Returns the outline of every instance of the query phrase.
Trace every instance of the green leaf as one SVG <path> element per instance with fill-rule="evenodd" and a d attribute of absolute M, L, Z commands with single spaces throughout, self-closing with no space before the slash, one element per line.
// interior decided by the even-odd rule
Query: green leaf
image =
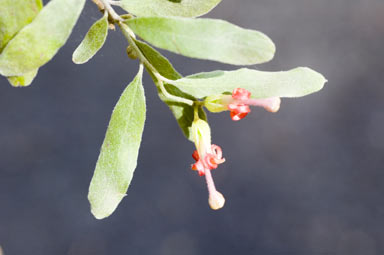
<path fill-rule="evenodd" d="M 137 40 L 134 39 L 136 44 L 140 50 L 144 55 L 146 58 L 155 68 L 161 75 L 167 78 L 172 80 L 176 80 L 182 78 L 182 77 L 174 68 L 167 58 L 166 58 L 157 51 L 147 44 L 141 41 Z"/>
<path fill-rule="evenodd" d="M 42 8 L 43 5 L 42 0 L 0 0 L 0 53 L 6 45 L 14 36 L 21 29 L 32 21 Z"/>
<path fill-rule="evenodd" d="M 10 84 L 14 87 L 23 87 L 28 86 L 30 85 L 37 74 L 38 73 L 38 69 L 36 69 L 32 71 L 23 75 L 24 76 L 15 76 L 7 77 Z"/>
<path fill-rule="evenodd" d="M 217 71 L 193 75 L 175 81 L 173 84 L 182 91 L 197 98 L 203 98 L 207 96 L 228 92 L 232 92 L 236 88 L 244 88 L 248 90 L 252 93 L 252 97 L 257 98 L 282 97 L 299 97 L 316 92 L 322 88 L 327 80 L 319 73 L 309 68 L 303 67 L 299 67 L 288 71 L 278 72 L 266 72 L 248 69 L 244 68 L 233 71 Z"/>
<path fill-rule="evenodd" d="M 108 31 L 108 16 L 107 11 L 104 16 L 93 24 L 83 40 L 74 52 L 72 58 L 73 62 L 77 64 L 81 64 L 85 63 L 95 55 L 103 45 L 107 37 Z"/>
<path fill-rule="evenodd" d="M 167 58 L 166 58 L 157 51 L 145 43 L 137 40 L 134 40 L 136 44 L 145 57 L 160 74 L 164 77 L 173 80 L 180 79 L 181 75 L 177 72 Z M 192 137 L 190 131 L 194 117 L 194 111 L 193 107 L 186 104 L 174 102 L 169 100 L 158 90 L 158 94 L 161 100 L 167 104 L 175 117 L 183 133 L 188 139 L 192 141 Z M 197 100 L 189 94 L 184 93 L 179 89 L 172 85 L 166 84 L 165 87 L 168 92 L 169 93 L 176 96 L 181 97 L 187 98 L 193 100 Z M 201 106 L 199 109 L 199 114 L 200 118 L 206 120 L 206 115 Z M 147 69 L 155 83 L 157 82 L 156 78 L 153 75 L 149 69 Z"/>
<path fill-rule="evenodd" d="M 237 65 L 248 65 L 257 64 L 269 61 L 273 58 L 275 50 L 274 44 L 267 36 L 260 32 L 242 28 L 222 20 L 208 19 L 195 19 L 171 17 L 146 17 L 142 18 L 136 18 L 127 20 L 126 22 L 134 32 L 147 41 L 157 47 L 165 49 L 188 57 L 211 60 Z"/>
<path fill-rule="evenodd" d="M 3 49 L 14 36 L 24 27 L 30 23 L 36 16 L 42 8 L 43 4 L 41 0 L 0 0 L 0 54 Z M 27 73 L 22 76 L 15 76 L 7 77 L 10 84 L 15 87 L 22 87 L 27 86 L 31 84 L 38 71 L 38 68 Z"/>
<path fill-rule="evenodd" d="M 91 210 L 93 214 L 98 220 L 109 216 L 117 207 L 126 194 L 128 188 L 132 179 L 137 163 L 138 154 L 144 127 L 146 109 L 144 91 L 142 84 L 142 79 L 143 69 L 140 65 L 140 70 L 135 78 L 124 91 L 121 96 L 113 111 L 107 132 L 103 143 L 94 174 L 89 189 L 88 199 L 91 205 Z"/>
<path fill-rule="evenodd" d="M 5 76 L 18 76 L 32 71 L 38 68 L 48 62 L 66 42 L 84 6 L 85 0 L 51 0 L 40 12 L 32 22 L 21 30 L 7 45 L 0 56 L 0 73 Z"/>
<path fill-rule="evenodd" d="M 172 16 L 191 17 L 195 17 L 203 15 L 207 13 L 213 9 L 222 0 L 123 0 L 120 2 L 120 6 L 127 11 L 137 16 Z"/>

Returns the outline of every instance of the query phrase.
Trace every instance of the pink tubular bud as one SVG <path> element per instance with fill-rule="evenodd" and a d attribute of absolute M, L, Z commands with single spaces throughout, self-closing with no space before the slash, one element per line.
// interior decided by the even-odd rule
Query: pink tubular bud
<path fill-rule="evenodd" d="M 281 100 L 279 97 L 275 97 L 262 99 L 251 99 L 251 94 L 248 90 L 241 88 L 235 88 L 232 93 L 232 102 L 228 104 L 228 108 L 230 112 L 232 120 L 237 121 L 245 117 L 251 111 L 249 107 L 250 105 L 255 106 L 263 107 L 265 109 L 270 112 L 277 112 L 280 107 Z"/>
<path fill-rule="evenodd" d="M 243 101 L 247 104 L 250 105 L 263 107 L 266 110 L 273 113 L 278 111 L 280 107 L 281 101 L 282 100 L 278 97 L 271 97 L 273 98 L 259 99 L 250 99 Z"/>

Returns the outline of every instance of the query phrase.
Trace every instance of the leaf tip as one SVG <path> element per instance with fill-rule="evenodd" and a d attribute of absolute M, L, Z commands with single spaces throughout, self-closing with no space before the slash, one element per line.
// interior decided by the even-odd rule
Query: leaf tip
<path fill-rule="evenodd" d="M 105 194 L 105 196 L 101 199 L 95 199 L 93 195 L 89 192 L 88 198 L 91 208 L 91 212 L 94 217 L 99 220 L 109 217 L 116 209 L 122 200 L 127 194 L 120 193 L 110 194 Z"/>
<path fill-rule="evenodd" d="M 85 61 L 80 59 L 77 53 L 77 49 L 76 49 L 73 54 L 72 57 L 72 59 L 73 63 L 78 64 L 83 64 L 87 62 L 89 60 L 85 60 Z"/>

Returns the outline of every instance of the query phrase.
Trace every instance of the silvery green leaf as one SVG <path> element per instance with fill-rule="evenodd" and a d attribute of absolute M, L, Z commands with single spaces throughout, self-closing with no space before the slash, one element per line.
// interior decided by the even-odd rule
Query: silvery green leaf
<path fill-rule="evenodd" d="M 100 19 L 93 24 L 87 33 L 84 39 L 76 49 L 73 54 L 72 58 L 73 62 L 77 64 L 81 64 L 85 63 L 90 59 L 100 50 L 104 43 L 107 37 L 108 31 L 108 16 L 106 12 L 105 15 Z"/>
<path fill-rule="evenodd" d="M 31 23 L 23 28 L 7 45 L 0 56 L 0 73 L 5 76 L 19 76 L 32 71 L 38 68 L 48 62 L 66 42 L 84 6 L 85 0 L 51 0 L 39 13 Z"/>
<path fill-rule="evenodd" d="M 114 212 L 118 205 L 125 196 L 133 176 L 137 163 L 138 154 L 144 126 L 146 110 L 144 90 L 142 84 L 142 77 L 143 69 L 140 65 L 140 70 L 135 78 L 127 87 L 122 94 L 113 111 L 106 135 L 103 143 L 94 174 L 89 189 L 88 199 L 91 205 L 92 214 L 98 219 L 107 217 Z"/>
<path fill-rule="evenodd" d="M 197 98 L 203 98 L 207 96 L 228 92 L 232 92 L 236 88 L 244 88 L 252 93 L 252 97 L 257 98 L 282 97 L 299 97 L 316 92 L 322 88 L 327 80 L 319 73 L 309 68 L 304 67 L 300 67 L 288 71 L 274 72 L 267 72 L 248 69 L 244 68 L 233 71 L 217 71 L 205 73 L 201 73 L 186 77 L 172 82 L 177 88 L 184 92 Z"/>
<path fill-rule="evenodd" d="M 273 58 L 275 51 L 275 47 L 272 41 L 264 34 L 260 32 L 239 27 L 223 20 L 209 19 L 198 19 L 174 17 L 145 17 L 141 18 L 136 18 L 125 21 L 133 31 L 145 40 L 157 47 L 179 54 L 189 57 L 203 59 L 212 60 L 235 65 L 249 65 L 267 62 Z"/>
<path fill-rule="evenodd" d="M 120 0 L 120 6 L 127 11 L 137 16 L 174 16 L 191 17 L 195 17 L 203 15 L 207 13 L 215 7 L 222 0 L 157 0 Z"/>
<path fill-rule="evenodd" d="M 6 45 L 16 34 L 20 30 L 34 19 L 41 9 L 43 5 L 42 0 L 0 0 L 0 53 Z"/>

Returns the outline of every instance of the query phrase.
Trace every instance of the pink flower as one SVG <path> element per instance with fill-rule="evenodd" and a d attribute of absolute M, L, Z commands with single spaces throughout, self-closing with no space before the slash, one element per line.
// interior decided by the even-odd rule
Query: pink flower
<path fill-rule="evenodd" d="M 247 116 L 247 115 L 251 110 L 249 105 L 262 107 L 271 112 L 276 112 L 279 110 L 281 101 L 279 97 L 275 97 L 262 99 L 251 99 L 251 93 L 247 90 L 243 88 L 237 88 L 233 90 L 232 95 L 225 95 L 206 97 L 205 104 L 207 109 L 213 112 L 219 112 L 225 110 L 229 110 L 232 120 L 237 121 Z"/>
<path fill-rule="evenodd" d="M 215 169 L 219 166 L 217 165 L 225 162 L 225 160 L 222 156 L 222 151 L 220 147 L 216 145 L 212 144 L 211 147 L 211 152 L 203 154 L 201 158 L 197 150 L 196 149 L 192 155 L 192 157 L 197 161 L 190 167 L 194 170 L 198 171 L 200 176 L 204 176 L 206 171 L 209 170 Z"/>
<path fill-rule="evenodd" d="M 190 167 L 194 170 L 198 171 L 200 176 L 205 176 L 209 193 L 209 199 L 208 199 L 210 207 L 215 210 L 222 208 L 224 206 L 225 200 L 222 194 L 217 191 L 211 174 L 211 170 L 217 168 L 219 164 L 223 163 L 225 160 L 222 156 L 222 151 L 220 147 L 211 143 L 211 139 L 210 130 L 208 123 L 203 120 L 199 119 L 193 122 L 191 131 L 195 143 L 196 149 L 192 155 L 192 157 L 197 161 Z"/>

